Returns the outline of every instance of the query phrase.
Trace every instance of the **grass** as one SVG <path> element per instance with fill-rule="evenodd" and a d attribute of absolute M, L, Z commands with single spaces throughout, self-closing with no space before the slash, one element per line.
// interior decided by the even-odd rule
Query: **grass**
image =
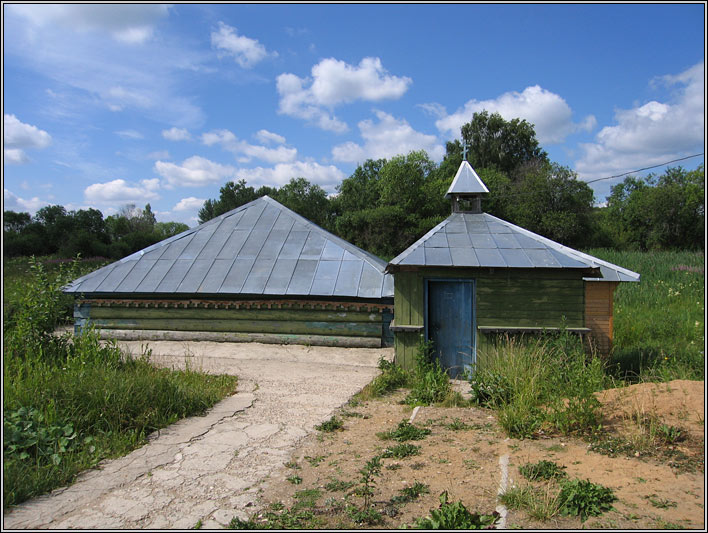
<path fill-rule="evenodd" d="M 236 377 L 207 375 L 191 370 L 177 371 L 152 367 L 148 352 L 135 356 L 123 353 L 113 344 L 101 344 L 93 331 L 78 337 L 53 335 L 53 328 L 63 320 L 64 301 L 58 288 L 76 276 L 77 265 L 46 268 L 41 261 L 31 263 L 31 276 L 18 284 L 23 290 L 9 296 L 13 305 L 12 319 L 4 324 L 3 380 L 4 480 L 3 506 L 7 507 L 72 482 L 76 475 L 104 459 L 124 455 L 144 443 L 149 434 L 184 417 L 203 413 L 218 401 L 236 390 Z"/>
<path fill-rule="evenodd" d="M 589 250 L 592 255 L 642 274 L 640 283 L 620 283 L 614 296 L 614 347 L 611 362 L 616 376 L 633 381 L 669 381 L 675 379 L 703 380 L 704 376 L 704 287 L 704 268 L 705 256 L 703 252 L 626 252 L 604 249 Z"/>

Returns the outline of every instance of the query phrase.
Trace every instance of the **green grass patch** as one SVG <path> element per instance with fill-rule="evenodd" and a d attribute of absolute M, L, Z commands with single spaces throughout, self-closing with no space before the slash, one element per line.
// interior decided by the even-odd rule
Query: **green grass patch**
<path fill-rule="evenodd" d="M 557 479 L 567 477 L 567 474 L 564 472 L 565 466 L 559 466 L 554 462 L 546 460 L 542 460 L 536 463 L 528 463 L 520 467 L 519 471 L 524 477 L 530 481 Z"/>
<path fill-rule="evenodd" d="M 398 442 L 405 442 L 411 440 L 422 440 L 431 433 L 431 430 L 426 428 L 421 428 L 403 419 L 398 425 L 397 428 L 386 432 L 377 433 L 378 437 L 384 440 L 394 440 Z"/>
<path fill-rule="evenodd" d="M 388 448 L 387 448 L 382 452 L 381 457 L 384 458 L 403 458 L 420 454 L 420 447 L 412 444 L 407 443 L 404 443 Z"/>
<path fill-rule="evenodd" d="M 330 419 L 314 427 L 319 431 L 329 433 L 344 429 L 342 420 L 335 416 L 332 416 Z"/>
<path fill-rule="evenodd" d="M 416 529 L 437 530 L 468 529 L 488 529 L 493 528 L 494 524 L 498 521 L 500 515 L 496 511 L 491 514 L 482 514 L 471 512 L 459 501 L 453 502 L 448 502 L 448 494 L 445 490 L 440 496 L 440 507 L 430 511 L 430 515 L 424 518 L 418 518 L 412 527 Z"/>
<path fill-rule="evenodd" d="M 64 305 L 60 287 L 76 275 L 76 265 L 62 265 L 51 274 L 38 260 L 31 263 L 31 278 L 23 285 L 23 292 L 14 296 L 12 322 L 4 324 L 3 378 L 4 482 L 3 506 L 10 506 L 72 482 L 79 473 L 105 459 L 123 455 L 145 443 L 149 434 L 184 417 L 200 414 L 236 389 L 236 377 L 207 375 L 190 370 L 178 371 L 153 367 L 150 363 L 148 350 L 136 357 L 121 352 L 114 343 L 102 344 L 91 330 L 79 337 L 53 335 L 54 328 L 61 320 Z"/>

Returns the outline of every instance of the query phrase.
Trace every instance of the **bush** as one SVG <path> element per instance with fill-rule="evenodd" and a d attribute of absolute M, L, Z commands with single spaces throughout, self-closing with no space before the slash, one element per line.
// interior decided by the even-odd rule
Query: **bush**
<path fill-rule="evenodd" d="M 406 398 L 405 402 L 410 405 L 430 405 L 442 402 L 450 395 L 451 391 L 449 377 L 438 361 L 435 357 L 432 348 L 432 342 L 428 341 L 420 344 L 416 353 L 416 367 L 411 391 Z"/>

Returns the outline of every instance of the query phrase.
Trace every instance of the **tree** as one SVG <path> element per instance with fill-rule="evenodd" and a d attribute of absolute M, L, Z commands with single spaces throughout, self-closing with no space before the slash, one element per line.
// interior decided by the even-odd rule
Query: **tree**
<path fill-rule="evenodd" d="M 493 167 L 502 172 L 506 173 L 510 178 L 515 179 L 515 172 L 521 165 L 533 161 L 548 162 L 547 153 L 540 147 L 535 134 L 534 126 L 526 121 L 517 118 L 507 121 L 498 113 L 489 114 L 486 110 L 474 114 L 471 121 L 463 125 L 461 130 L 462 138 L 469 146 L 468 162 L 477 170 Z M 448 154 L 461 152 L 462 147 L 458 140 L 447 144 Z"/>
<path fill-rule="evenodd" d="M 216 200 L 207 199 L 198 213 L 200 224 L 252 201 L 259 197 L 253 187 L 246 186 L 246 181 L 242 179 L 237 182 L 233 181 L 227 183 L 220 188 L 219 198 Z M 264 190 L 262 195 L 267 194 Z"/>
<path fill-rule="evenodd" d="M 320 226 L 325 227 L 330 227 L 330 215 L 331 207 L 326 192 L 318 185 L 312 184 L 303 177 L 292 178 L 289 183 L 272 193 L 273 199 L 311 221 Z M 258 192 L 262 192 L 260 188 Z"/>
<path fill-rule="evenodd" d="M 607 213 L 608 225 L 616 241 L 620 246 L 644 250 L 655 249 L 697 249 L 704 246 L 705 230 L 705 193 L 704 166 L 700 165 L 696 170 L 688 171 L 680 167 L 668 168 L 662 176 L 651 174 L 644 178 L 629 176 L 622 182 L 612 187 L 608 200 Z"/>
<path fill-rule="evenodd" d="M 4 211 L 3 220 L 3 227 L 5 232 L 19 232 L 31 222 L 31 217 L 29 213 L 25 212 Z"/>
<path fill-rule="evenodd" d="M 188 230 L 189 226 L 186 224 L 178 222 L 157 222 L 155 225 L 154 231 L 159 238 L 159 240 L 163 240 Z"/>

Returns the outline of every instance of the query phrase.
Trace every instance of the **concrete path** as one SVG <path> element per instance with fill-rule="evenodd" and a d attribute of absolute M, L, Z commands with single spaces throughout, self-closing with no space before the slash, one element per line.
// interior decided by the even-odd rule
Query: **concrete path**
<path fill-rule="evenodd" d="M 105 462 L 99 469 L 86 472 L 71 486 L 27 502 L 4 514 L 4 529 L 39 528 L 64 529 L 184 529 L 193 527 L 200 519 L 204 528 L 223 528 L 235 516 L 246 518 L 247 511 L 256 501 L 260 485 L 286 462 L 298 441 L 326 419 L 378 373 L 377 364 L 380 357 L 393 358 L 392 349 L 341 348 L 267 345 L 251 343 L 177 342 L 158 341 L 149 343 L 154 363 L 164 366 L 182 368 L 186 365 L 212 373 L 227 373 L 239 376 L 238 392 L 218 404 L 204 416 L 182 420 L 152 436 L 149 443 L 125 457 Z M 141 342 L 123 342 L 135 355 L 141 352 Z"/>

